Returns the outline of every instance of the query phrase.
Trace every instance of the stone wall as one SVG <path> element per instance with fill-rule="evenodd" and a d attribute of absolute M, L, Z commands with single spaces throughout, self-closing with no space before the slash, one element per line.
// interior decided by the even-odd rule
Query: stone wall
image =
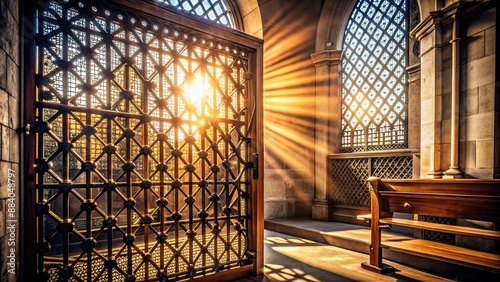
<path fill-rule="evenodd" d="M 452 164 L 453 154 L 458 153 L 458 166 L 464 178 L 498 178 L 500 157 L 499 101 L 498 96 L 498 65 L 496 57 L 496 6 L 492 3 L 475 3 L 457 2 L 440 10 L 433 12 L 413 32 L 421 42 L 421 177 L 440 178 L 456 164 Z M 452 117 L 453 73 L 454 59 L 452 53 L 452 34 L 455 18 L 457 18 L 459 50 L 458 63 L 459 72 L 458 79 L 459 102 L 458 111 L 458 134 L 452 131 Z M 458 138 L 458 152 L 452 152 L 452 142 Z"/>
<path fill-rule="evenodd" d="M 0 154 L 0 281 L 15 281 L 18 275 L 20 250 L 19 217 L 20 212 L 19 199 L 21 186 L 19 180 L 20 172 L 19 141 L 19 133 L 15 130 L 19 128 L 20 92 L 19 79 L 20 75 L 19 32 L 19 1 L 13 0 L 0 0 L 0 133 L 0 143 L 1 147 Z"/>
<path fill-rule="evenodd" d="M 259 1 L 263 24 L 264 44 L 264 135 L 265 152 L 264 191 L 265 218 L 280 218 L 304 216 L 310 216 L 314 193 L 314 162 L 315 74 L 315 68 L 311 61 L 310 55 L 315 51 L 315 32 L 322 1 L 280 0 L 270 0 L 268 1 Z"/>
<path fill-rule="evenodd" d="M 460 106 L 460 164 L 466 176 L 477 178 L 489 178 L 500 177 L 499 169 L 500 153 L 500 128 L 499 124 L 500 98 L 496 87 L 498 72 L 498 64 L 496 58 L 496 9 L 490 9 L 476 15 L 468 20 L 469 25 L 464 27 L 465 40 L 462 45 L 461 85 Z"/>

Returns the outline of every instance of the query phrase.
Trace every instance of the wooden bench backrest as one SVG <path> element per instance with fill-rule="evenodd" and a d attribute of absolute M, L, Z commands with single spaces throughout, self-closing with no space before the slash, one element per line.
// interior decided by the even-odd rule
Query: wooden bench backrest
<path fill-rule="evenodd" d="M 385 179 L 380 179 L 372 176 L 369 181 L 373 189 L 378 198 L 380 211 L 386 213 L 398 212 L 437 216 L 466 219 L 472 219 L 495 222 L 500 222 L 500 180 L 468 179 L 441 180 L 427 179 L 407 179 L 403 180 Z"/>

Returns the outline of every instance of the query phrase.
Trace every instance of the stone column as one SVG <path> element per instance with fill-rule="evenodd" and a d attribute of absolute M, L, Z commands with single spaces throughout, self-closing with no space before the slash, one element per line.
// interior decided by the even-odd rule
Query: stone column
<path fill-rule="evenodd" d="M 315 171 L 314 182 L 315 192 L 312 210 L 312 218 L 318 220 L 329 221 L 331 218 L 332 206 L 330 202 L 328 189 L 332 189 L 331 165 L 328 159 L 328 155 L 339 151 L 341 144 L 341 96 L 339 72 L 342 52 L 339 50 L 325 50 L 311 55 L 312 60 L 316 68 L 316 82 L 315 97 L 316 101 L 315 114 L 315 143 L 314 148 L 315 154 L 314 167 Z"/>
<path fill-rule="evenodd" d="M 420 88 L 420 82 L 421 74 L 420 63 L 417 63 L 410 66 L 406 69 L 408 73 L 408 148 L 420 148 L 420 122 L 421 118 L 420 97 L 421 93 Z M 420 178 L 420 155 L 413 155 L 413 173 L 412 178 Z"/>
<path fill-rule="evenodd" d="M 458 68 L 454 61 L 459 59 L 457 40 L 451 46 L 452 36 L 452 28 L 460 2 L 456 2 L 440 10 L 431 12 L 412 32 L 412 36 L 416 37 L 421 43 L 421 150 L 421 178 L 443 178 L 443 168 L 458 168 L 458 106 L 459 84 L 457 84 Z"/>
<path fill-rule="evenodd" d="M 460 85 L 460 49 L 459 26 L 459 22 L 456 14 L 453 22 L 451 43 L 452 45 L 452 63 L 451 92 L 451 123 L 450 138 L 451 142 L 450 155 L 450 166 L 448 170 L 444 172 L 445 176 L 442 178 L 463 178 L 463 173 L 459 166 L 459 127 Z"/>
<path fill-rule="evenodd" d="M 420 153 L 421 157 L 420 164 L 421 178 L 443 178 L 442 162 L 441 158 L 442 154 L 443 136 L 443 98 L 448 88 L 444 82 L 446 74 L 443 66 L 444 56 L 443 50 L 449 42 L 450 38 L 447 40 L 443 37 L 450 36 L 443 33 L 443 26 L 447 24 L 451 18 L 447 13 L 441 10 L 430 13 L 410 34 L 420 41 L 420 48 L 421 76 L 420 85 L 422 90 L 421 95 Z"/>
<path fill-rule="evenodd" d="M 442 113 L 441 108 L 443 98 L 442 87 L 442 80 L 443 76 L 442 69 L 442 49 L 441 14 L 438 12 L 431 12 L 429 16 L 423 20 L 412 32 L 412 36 L 416 37 L 420 41 L 421 55 L 421 89 L 426 89 L 421 94 L 421 177 L 426 178 L 441 178 L 443 174 L 441 167 L 441 145 Z"/>

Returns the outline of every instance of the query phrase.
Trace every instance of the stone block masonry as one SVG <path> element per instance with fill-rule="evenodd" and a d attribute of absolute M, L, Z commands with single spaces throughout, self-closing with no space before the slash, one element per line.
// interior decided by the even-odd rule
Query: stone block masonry
<path fill-rule="evenodd" d="M 16 281 L 19 276 L 20 235 L 19 231 L 20 219 L 20 177 L 21 173 L 19 161 L 20 136 L 18 132 L 20 121 L 20 47 L 19 24 L 19 1 L 9 0 L 0 0 L 0 148 L 0 268 L 0 281 Z"/>

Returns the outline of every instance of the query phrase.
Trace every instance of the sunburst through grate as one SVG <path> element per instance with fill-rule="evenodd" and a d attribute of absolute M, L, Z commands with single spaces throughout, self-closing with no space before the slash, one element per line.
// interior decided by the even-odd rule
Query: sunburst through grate
<path fill-rule="evenodd" d="M 248 105 L 249 50 L 236 44 L 220 41 L 161 20 L 141 17 L 121 7 L 99 5 L 93 1 L 49 1 L 45 9 L 38 12 L 38 58 L 36 115 L 37 149 L 36 169 L 37 175 L 37 244 L 38 270 L 41 280 L 58 281 L 124 281 L 160 279 L 176 280 L 212 273 L 247 264 L 247 239 L 249 184 L 247 173 L 248 146 L 247 127 L 250 119 Z"/>

